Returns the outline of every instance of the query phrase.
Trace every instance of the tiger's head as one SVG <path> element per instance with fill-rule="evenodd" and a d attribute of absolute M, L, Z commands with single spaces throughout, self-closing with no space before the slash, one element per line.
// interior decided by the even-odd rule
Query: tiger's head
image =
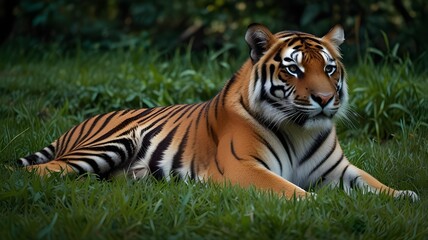
<path fill-rule="evenodd" d="M 286 31 L 273 34 L 264 26 L 259 24 L 251 24 L 247 30 L 245 39 L 250 48 L 250 56 L 252 63 L 252 74 L 249 89 L 249 103 L 254 112 L 258 113 L 262 119 L 270 124 L 279 125 L 292 123 L 305 128 L 325 127 L 332 124 L 333 117 L 343 114 L 344 105 L 347 101 L 348 96 L 344 68 L 340 61 L 341 57 L 338 46 L 344 41 L 344 33 L 341 27 L 337 26 L 324 36 L 320 38 L 310 34 L 300 32 Z"/>

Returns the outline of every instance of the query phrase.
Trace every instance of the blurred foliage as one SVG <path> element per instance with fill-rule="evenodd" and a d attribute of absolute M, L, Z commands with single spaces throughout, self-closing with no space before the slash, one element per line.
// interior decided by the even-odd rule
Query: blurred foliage
<path fill-rule="evenodd" d="M 426 0 L 392 0 L 378 1 L 370 0 L 354 1 L 350 0 L 336 1 L 331 0 L 323 1 L 312 0 L 292 1 L 258 0 L 249 2 L 240 0 L 224 0 L 168 1 L 94 0 L 90 1 L 76 0 L 24 0 L 18 1 L 0 0 L 2 29 L 6 31 L 13 25 L 9 39 L 21 39 L 27 43 L 52 42 L 60 42 L 64 48 L 75 47 L 106 49 L 139 47 L 156 48 L 167 51 L 177 47 L 191 44 L 194 50 L 200 50 L 209 47 L 220 49 L 226 44 L 235 44 L 237 50 L 241 52 L 246 47 L 242 40 L 246 27 L 253 22 L 265 23 L 273 32 L 288 29 L 305 31 L 320 35 L 324 34 L 335 24 L 344 25 L 348 44 L 344 46 L 346 52 L 345 56 L 349 62 L 354 62 L 366 53 L 368 47 L 384 51 L 386 46 L 380 32 L 384 31 L 392 45 L 401 44 L 396 53 L 401 56 L 409 55 L 413 58 L 419 57 L 428 47 L 425 17 L 428 13 L 428 4 Z"/>
<path fill-rule="evenodd" d="M 413 63 L 409 60 L 402 60 L 402 64 L 392 64 L 385 62 L 379 66 L 374 67 L 374 63 L 361 64 L 350 70 L 349 82 L 351 98 L 350 103 L 352 111 L 349 114 L 351 119 L 350 123 L 359 126 L 350 131 L 354 134 L 359 134 L 364 133 L 372 136 L 379 141 L 391 138 L 395 135 L 402 126 L 407 126 L 420 124 L 421 126 L 428 127 L 427 103 L 428 99 L 425 94 L 425 90 L 428 85 L 426 76 L 416 76 L 413 72 Z M 356 113 L 356 117 L 351 115 Z"/>

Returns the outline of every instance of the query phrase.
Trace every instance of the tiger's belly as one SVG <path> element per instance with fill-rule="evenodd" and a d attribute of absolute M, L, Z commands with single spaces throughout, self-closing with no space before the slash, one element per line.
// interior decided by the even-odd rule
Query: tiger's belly
<path fill-rule="evenodd" d="M 187 127 L 182 124 L 167 126 L 160 126 L 152 128 L 142 126 L 134 130 L 140 134 L 137 147 L 139 150 L 133 160 L 127 164 L 127 168 L 125 172 L 132 177 L 136 179 L 151 175 L 158 179 L 164 178 L 168 180 L 172 178 L 201 180 L 205 178 L 208 166 L 216 154 L 216 147 L 209 141 L 200 138 L 205 135 L 194 131 L 188 125 Z"/>

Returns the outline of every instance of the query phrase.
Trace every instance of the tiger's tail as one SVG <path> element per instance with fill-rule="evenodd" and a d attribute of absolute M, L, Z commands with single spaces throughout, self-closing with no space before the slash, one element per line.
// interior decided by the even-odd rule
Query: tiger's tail
<path fill-rule="evenodd" d="M 53 143 L 48 146 L 44 148 L 39 151 L 25 157 L 17 159 L 17 164 L 20 166 L 28 166 L 40 164 L 49 162 L 50 161 L 54 160 L 55 156 L 55 148 L 54 143 Z"/>

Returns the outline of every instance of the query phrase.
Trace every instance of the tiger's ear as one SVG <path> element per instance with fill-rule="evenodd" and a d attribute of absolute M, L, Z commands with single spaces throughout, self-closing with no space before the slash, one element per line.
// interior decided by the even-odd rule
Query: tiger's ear
<path fill-rule="evenodd" d="M 339 25 L 336 25 L 324 36 L 321 38 L 328 41 L 332 43 L 334 47 L 338 50 L 340 45 L 344 42 L 345 38 L 344 36 L 344 32 L 343 28 Z"/>
<path fill-rule="evenodd" d="M 252 59 L 253 63 L 256 63 L 263 55 L 266 50 L 272 45 L 272 41 L 274 38 L 273 34 L 270 32 L 268 28 L 261 24 L 254 23 L 250 25 L 249 24 L 245 37 L 245 39 L 250 48 L 250 58 Z"/>

